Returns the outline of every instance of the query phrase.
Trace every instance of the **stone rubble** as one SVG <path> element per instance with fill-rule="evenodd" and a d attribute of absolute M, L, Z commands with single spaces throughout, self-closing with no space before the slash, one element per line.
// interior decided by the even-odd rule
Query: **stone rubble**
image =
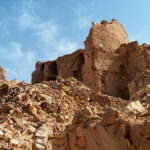
<path fill-rule="evenodd" d="M 147 102 L 144 107 L 142 104 L 142 92 L 137 95 L 141 98 L 137 101 L 129 101 L 110 96 L 104 95 L 88 88 L 79 81 L 73 78 L 70 78 L 59 81 L 46 81 L 32 85 L 24 83 L 25 82 L 15 83 L 10 81 L 3 83 L 7 85 L 7 89 L 6 93 L 1 95 L 0 100 L 6 100 L 0 103 L 0 110 L 1 114 L 0 118 L 0 148 L 9 150 L 12 149 L 18 150 L 22 149 L 29 150 L 72 150 L 109 150 L 107 149 L 116 150 L 148 150 L 150 146 L 150 128 L 149 124 L 150 120 L 150 114 Z M 58 88 L 53 88 L 53 82 L 57 83 Z M 1 88 L 6 88 L 2 84 Z M 149 90 L 147 88 L 147 95 Z"/>
<path fill-rule="evenodd" d="M 127 33 L 123 28 L 116 20 L 112 20 L 112 22 L 102 21 L 101 24 L 94 23 L 89 35 L 85 43 L 85 52 L 79 50 L 72 55 L 64 56 L 64 60 L 67 67 L 63 70 L 56 70 L 56 61 L 42 63 L 38 62 L 36 65 L 36 70 L 32 75 L 32 81 L 36 84 L 28 84 L 24 82 L 19 82 L 15 79 L 10 81 L 5 81 L 5 72 L 0 66 L 0 150 L 150 150 L 150 90 L 148 66 L 149 64 L 148 45 L 139 46 L 136 42 L 128 43 Z M 120 59 L 124 62 L 129 72 L 127 72 L 121 67 L 121 73 L 115 72 L 118 68 L 120 64 Z M 85 64 L 89 64 L 89 68 L 83 67 L 79 58 L 83 58 L 83 52 L 87 58 Z M 63 57 L 57 59 L 60 68 L 64 66 L 63 61 Z M 53 68 L 48 75 L 47 71 L 49 64 Z M 70 66 L 67 60 L 75 62 L 75 66 Z M 106 59 L 108 56 L 112 63 L 113 59 L 115 63 L 110 66 L 110 62 Z M 77 74 L 76 69 L 80 72 L 83 68 L 83 74 Z M 73 76 L 70 72 L 68 68 L 75 72 Z M 121 88 L 122 94 L 119 93 L 118 88 Z M 88 73 L 90 79 L 86 81 L 83 80 L 88 78 Z M 116 76 L 121 78 L 116 81 Z M 128 93 L 125 89 L 129 86 Z M 110 57 L 111 53 L 113 53 L 113 57 Z M 120 37 L 117 32 L 119 29 Z M 44 65 L 47 67 L 43 70 Z M 93 46 L 91 50 L 89 46 Z M 93 85 L 90 85 L 91 80 Z M 119 38 L 121 40 L 115 41 Z M 129 75 L 128 81 L 126 80 Z M 127 43 L 122 45 L 122 43 Z"/>

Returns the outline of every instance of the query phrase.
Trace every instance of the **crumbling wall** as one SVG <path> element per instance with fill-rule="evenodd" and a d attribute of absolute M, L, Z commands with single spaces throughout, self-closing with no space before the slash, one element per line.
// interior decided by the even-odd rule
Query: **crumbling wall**
<path fill-rule="evenodd" d="M 39 83 L 43 81 L 44 81 L 44 64 L 38 61 L 36 64 L 36 68 L 34 72 L 32 74 L 32 81 L 30 81 L 34 84 L 35 83 Z"/>
<path fill-rule="evenodd" d="M 85 42 L 85 60 L 84 75 L 83 73 L 84 78 L 83 82 L 89 87 L 94 89 L 98 89 L 99 88 L 101 92 L 105 93 L 105 87 L 104 82 L 106 74 L 106 73 L 110 72 L 107 70 L 110 69 L 110 65 L 113 63 L 116 56 L 115 51 L 120 45 L 124 43 L 128 43 L 128 36 L 126 32 L 122 26 L 115 19 L 110 23 L 106 22 L 108 21 L 103 21 L 99 24 L 100 23 L 93 23 L 93 25 L 87 38 Z"/>
<path fill-rule="evenodd" d="M 149 50 L 149 46 L 147 45 L 143 45 L 139 46 L 137 41 L 126 44 L 122 44 L 116 51 L 116 57 L 113 61 L 108 70 L 109 70 L 106 76 L 105 84 L 106 94 L 114 96 L 123 98 L 128 99 L 137 91 L 140 90 L 150 84 L 149 79 L 149 62 L 150 64 L 149 57 L 150 57 Z"/>
<path fill-rule="evenodd" d="M 19 83 L 14 80 L 7 82 L 0 86 L 0 110 L 1 114 L 0 127 L 0 149 L 5 150 L 15 149 L 52 150 L 150 150 L 150 62 L 150 46 L 145 44 L 139 46 L 137 42 L 126 43 L 119 46 L 116 50 L 116 45 L 111 47 L 111 42 L 109 43 L 109 34 L 104 26 L 110 25 L 112 30 L 116 25 L 113 25 L 114 19 L 111 24 L 105 21 L 95 26 L 102 26 L 103 29 L 108 38 L 105 39 L 108 47 L 100 48 L 96 47 L 92 39 L 93 34 L 91 33 L 85 42 L 86 50 L 79 50 L 69 55 L 61 57 L 54 61 L 40 62 L 36 62 L 36 69 L 32 75 L 32 83 L 47 81 L 40 84 L 35 84 L 31 85 L 24 82 Z M 0 81 L 5 81 L 5 71 L 0 67 Z M 118 42 L 112 39 L 112 44 Z M 100 33 L 98 29 L 96 34 L 102 34 Z M 130 98 L 130 101 L 123 100 Z M 91 88 L 84 85 L 85 83 Z M 67 78 L 72 75 L 74 77 Z M 99 39 L 102 37 L 98 35 Z"/>
<path fill-rule="evenodd" d="M 126 55 L 124 56 L 117 56 L 119 55 L 115 56 L 113 62 L 109 67 L 107 72 L 104 78 L 105 78 L 104 83 L 105 93 L 112 96 L 126 98 L 122 95 L 121 94 L 121 90 L 125 88 L 126 88 L 127 84 L 127 82 L 126 84 L 128 70 L 126 68 L 127 57 Z"/>
<path fill-rule="evenodd" d="M 70 54 L 60 57 L 56 60 L 52 61 L 44 62 L 43 63 L 39 62 L 36 63 L 36 69 L 32 74 L 32 83 L 38 83 L 43 81 L 56 80 L 57 76 L 59 75 L 63 77 L 64 78 L 72 77 L 72 76 L 81 81 L 83 81 L 82 72 L 82 67 L 84 64 L 84 51 L 80 49 L 80 50 L 75 51 L 74 53 Z"/>
<path fill-rule="evenodd" d="M 0 83 L 2 83 L 6 81 L 6 78 L 5 71 L 1 66 L 0 69 Z"/>
<path fill-rule="evenodd" d="M 100 23 L 94 23 L 90 31 L 88 36 L 85 41 L 85 50 L 78 50 L 71 54 L 60 57 L 54 61 L 42 62 L 37 62 L 36 66 L 36 70 L 32 74 L 32 83 L 36 83 L 44 81 L 52 80 L 56 80 L 58 75 L 62 76 L 63 78 L 74 77 L 82 82 L 90 88 L 95 89 L 100 92 L 105 94 L 126 99 L 129 99 L 136 91 L 140 90 L 150 84 L 150 46 L 146 44 L 139 46 L 137 41 L 129 43 L 128 40 L 128 36 L 126 32 L 122 26 L 117 20 L 113 19 L 112 22 L 103 21 Z"/>
<path fill-rule="evenodd" d="M 119 57 L 127 56 L 127 60 L 124 64 L 126 67 L 127 71 L 128 85 L 130 97 L 132 97 L 135 92 L 144 88 L 148 85 L 150 84 L 150 58 L 150 48 L 148 45 L 144 44 L 140 46 L 139 46 L 137 41 L 127 44 L 123 44 L 117 51 L 117 52 L 119 55 Z"/>
<path fill-rule="evenodd" d="M 122 44 L 124 43 L 128 43 L 128 36 L 122 25 L 119 24 L 117 20 L 113 19 L 111 23 L 105 22 L 107 21 L 103 21 L 99 24 L 97 23 L 93 23 L 93 27 L 90 30 L 90 32 L 85 42 L 85 51 L 81 50 L 77 50 L 77 51 L 71 54 L 60 57 L 55 61 L 57 66 L 57 72 L 56 76 L 59 75 L 63 77 L 64 78 L 70 77 L 72 76 L 81 81 L 90 88 L 99 90 L 103 93 L 106 93 L 110 95 L 120 97 L 120 91 L 118 91 L 118 86 L 120 86 L 118 79 L 119 75 L 119 69 L 120 65 L 125 63 L 126 61 L 126 56 L 124 61 L 123 55 L 123 57 L 119 57 L 119 54 L 116 53 L 116 49 Z M 47 71 L 45 71 L 48 66 L 49 62 L 44 62 L 46 63 L 41 63 L 41 64 L 40 68 L 44 68 L 44 70 L 42 69 L 36 69 L 36 70 L 32 75 L 32 83 L 35 83 L 40 82 L 46 80 L 54 80 L 55 78 L 48 77 L 53 75 Z M 51 69 L 53 70 L 52 66 Z"/>
<path fill-rule="evenodd" d="M 84 51 L 82 50 L 78 50 L 73 53 L 68 55 L 62 56 L 64 57 L 60 57 L 57 59 L 58 69 L 58 75 L 61 75 L 63 78 L 72 77 L 72 76 L 81 81 L 82 81 L 82 65 L 84 65 Z"/>

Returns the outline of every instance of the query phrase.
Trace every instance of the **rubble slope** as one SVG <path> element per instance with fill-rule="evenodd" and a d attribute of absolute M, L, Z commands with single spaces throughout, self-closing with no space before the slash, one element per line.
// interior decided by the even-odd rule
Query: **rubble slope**
<path fill-rule="evenodd" d="M 90 89 L 74 78 L 63 79 L 58 76 L 56 81 L 46 81 L 32 85 L 22 82 L 19 83 L 15 80 L 4 82 L 0 87 L 0 110 L 1 114 L 0 119 L 0 149 L 12 149 L 19 150 L 21 149 L 28 150 L 96 150 L 149 150 L 150 144 L 150 120 L 148 102 L 144 108 L 141 101 L 132 101 L 132 102 L 110 96 L 105 95 Z M 147 88 L 147 100 L 150 92 L 148 87 Z M 142 92 L 136 95 L 142 95 Z"/>

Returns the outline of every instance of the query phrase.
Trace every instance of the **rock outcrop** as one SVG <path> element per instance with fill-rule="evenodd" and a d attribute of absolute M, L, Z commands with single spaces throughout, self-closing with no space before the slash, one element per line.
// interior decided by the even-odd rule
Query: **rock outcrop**
<path fill-rule="evenodd" d="M 71 54 L 60 57 L 57 60 L 45 62 L 36 62 L 36 69 L 32 74 L 32 84 L 28 84 L 24 82 L 18 82 L 15 80 L 9 81 L 5 81 L 5 72 L 1 67 L 0 74 L 0 103 L 0 149 L 5 150 L 54 150 L 150 150 L 150 52 L 150 46 L 146 44 L 139 46 L 137 41 L 129 43 L 127 34 L 123 27 L 115 19 L 111 22 L 103 21 L 100 23 L 94 23 L 85 42 L 85 50 L 80 49 Z"/>

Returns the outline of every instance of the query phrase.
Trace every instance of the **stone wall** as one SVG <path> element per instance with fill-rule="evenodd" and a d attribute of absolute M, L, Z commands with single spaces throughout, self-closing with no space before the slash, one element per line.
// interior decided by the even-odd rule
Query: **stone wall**
<path fill-rule="evenodd" d="M 127 99 L 131 96 L 137 91 L 140 90 L 145 87 L 150 83 L 149 80 L 149 72 L 150 74 L 149 67 L 149 62 L 150 64 L 149 57 L 150 57 L 149 50 L 149 46 L 145 44 L 144 44 L 140 46 L 139 47 L 138 42 L 132 42 L 130 43 L 121 45 L 116 51 L 116 56 L 109 68 L 107 72 L 107 74 L 105 78 L 105 90 L 106 94 Z"/>
<path fill-rule="evenodd" d="M 62 76 L 63 78 L 67 78 L 72 76 L 81 81 L 83 81 L 82 72 L 82 68 L 85 62 L 84 61 L 84 50 L 78 50 L 73 53 L 69 55 L 66 55 L 62 57 L 60 57 L 56 60 L 58 67 L 58 75 Z"/>
<path fill-rule="evenodd" d="M 113 63 L 116 58 L 115 50 L 122 44 L 124 43 L 128 43 L 128 36 L 122 25 L 118 23 L 118 21 L 114 19 L 111 23 L 106 22 L 108 21 L 103 21 L 99 24 L 100 23 L 93 23 L 93 25 L 87 38 L 86 37 L 85 46 L 85 55 L 84 80 L 85 78 L 84 82 L 87 86 L 92 88 L 95 89 L 99 88 L 102 92 L 106 92 L 104 86 L 105 75 L 108 69 L 110 69 L 110 65 Z M 116 68 L 111 68 L 114 69 Z"/>
<path fill-rule="evenodd" d="M 62 76 L 63 78 L 67 78 L 72 76 L 81 81 L 83 81 L 82 72 L 82 67 L 84 63 L 84 51 L 80 49 L 71 54 L 66 55 L 58 58 L 57 60 L 44 62 L 37 62 L 36 65 L 36 69 L 32 74 L 32 83 L 38 83 L 43 81 L 56 80 L 57 76 Z"/>

